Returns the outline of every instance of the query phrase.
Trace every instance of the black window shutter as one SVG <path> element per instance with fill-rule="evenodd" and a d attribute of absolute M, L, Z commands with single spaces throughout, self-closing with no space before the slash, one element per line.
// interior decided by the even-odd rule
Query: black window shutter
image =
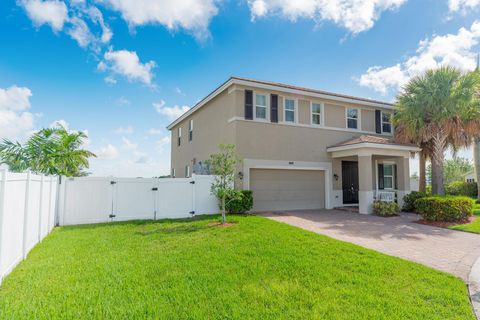
<path fill-rule="evenodd" d="M 397 178 L 397 166 L 396 164 L 392 167 L 394 167 L 394 188 L 397 189 L 398 189 Z"/>
<path fill-rule="evenodd" d="M 379 164 L 378 167 L 378 186 L 380 190 L 383 190 L 384 188 L 384 166 L 383 164 Z"/>
<path fill-rule="evenodd" d="M 271 100 L 270 107 L 271 105 L 270 112 L 271 112 L 270 116 L 271 122 L 277 123 L 278 121 L 278 95 L 274 94 L 271 95 Z"/>
<path fill-rule="evenodd" d="M 249 120 L 253 120 L 253 91 L 249 90 L 245 90 L 245 119 Z"/>
<path fill-rule="evenodd" d="M 381 134 L 382 132 L 381 114 L 381 111 L 379 110 L 375 110 L 375 129 L 377 134 Z"/>

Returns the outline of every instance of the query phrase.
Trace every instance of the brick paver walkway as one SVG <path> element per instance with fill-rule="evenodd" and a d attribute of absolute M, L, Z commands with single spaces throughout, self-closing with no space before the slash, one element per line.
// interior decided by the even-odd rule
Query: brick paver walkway
<path fill-rule="evenodd" d="M 453 274 L 467 282 L 472 266 L 480 255 L 480 235 L 422 225 L 412 222 L 418 220 L 418 216 L 411 214 L 404 214 L 398 217 L 385 218 L 333 210 L 318 210 L 314 211 L 298 211 L 264 214 L 264 216 L 337 239 L 349 242 L 390 255 L 399 257 L 426 265 L 433 268 Z"/>

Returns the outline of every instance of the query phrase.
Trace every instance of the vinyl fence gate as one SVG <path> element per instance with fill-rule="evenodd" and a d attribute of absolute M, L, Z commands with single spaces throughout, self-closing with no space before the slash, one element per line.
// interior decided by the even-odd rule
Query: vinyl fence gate
<path fill-rule="evenodd" d="M 60 185 L 59 206 L 59 225 L 68 225 L 146 219 L 183 218 L 198 214 L 211 214 L 219 212 L 217 200 L 211 193 L 211 185 L 214 180 L 214 176 L 200 175 L 195 175 L 190 178 L 108 178 L 85 177 L 79 178 L 68 178 Z"/>

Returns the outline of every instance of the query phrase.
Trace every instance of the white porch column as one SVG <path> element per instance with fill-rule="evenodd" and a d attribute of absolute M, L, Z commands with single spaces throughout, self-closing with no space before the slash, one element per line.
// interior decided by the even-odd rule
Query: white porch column
<path fill-rule="evenodd" d="M 371 155 L 359 155 L 358 158 L 359 184 L 359 212 L 362 214 L 370 214 L 373 212 L 373 208 L 372 208 L 374 196 L 373 185 L 372 156 Z"/>
<path fill-rule="evenodd" d="M 403 204 L 403 197 L 411 191 L 410 184 L 409 156 L 400 158 L 396 159 L 397 171 L 397 180 L 398 178 L 397 185 L 398 187 L 397 196 L 398 203 L 402 208 Z"/>

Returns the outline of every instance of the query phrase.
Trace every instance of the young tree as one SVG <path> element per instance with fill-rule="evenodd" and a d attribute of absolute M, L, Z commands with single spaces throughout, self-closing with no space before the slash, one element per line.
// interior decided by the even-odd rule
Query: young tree
<path fill-rule="evenodd" d="M 404 140 L 408 140 L 421 146 L 425 144 L 431 148 L 430 155 L 432 166 L 432 193 L 444 195 L 443 167 L 445 150 L 449 146 L 455 150 L 460 147 L 469 146 L 474 138 L 479 134 L 480 114 L 477 100 L 475 96 L 479 83 L 479 78 L 469 73 L 464 73 L 452 67 L 441 67 L 435 70 L 428 70 L 425 74 L 415 77 L 404 87 L 402 92 L 397 98 L 394 124 L 402 129 Z"/>
<path fill-rule="evenodd" d="M 237 166 L 241 161 L 236 153 L 235 146 L 231 144 L 221 144 L 219 147 L 219 153 L 210 155 L 210 158 L 206 162 L 210 169 L 210 171 L 215 177 L 214 183 L 212 184 L 211 191 L 216 196 L 219 201 L 222 215 L 222 224 L 225 224 L 226 220 L 226 210 L 227 200 L 231 201 L 235 199 L 241 198 L 242 194 L 234 188 L 235 177 Z"/>
<path fill-rule="evenodd" d="M 0 164 L 6 164 L 13 171 L 20 172 L 29 169 L 35 173 L 42 173 L 51 175 L 78 176 L 85 176 L 87 173 L 83 170 L 89 167 L 89 163 L 88 158 L 95 157 L 95 154 L 87 150 L 81 148 L 87 136 L 82 132 L 71 132 L 59 124 L 56 128 L 44 128 L 35 133 L 23 144 L 5 139 L 0 145 Z"/>

